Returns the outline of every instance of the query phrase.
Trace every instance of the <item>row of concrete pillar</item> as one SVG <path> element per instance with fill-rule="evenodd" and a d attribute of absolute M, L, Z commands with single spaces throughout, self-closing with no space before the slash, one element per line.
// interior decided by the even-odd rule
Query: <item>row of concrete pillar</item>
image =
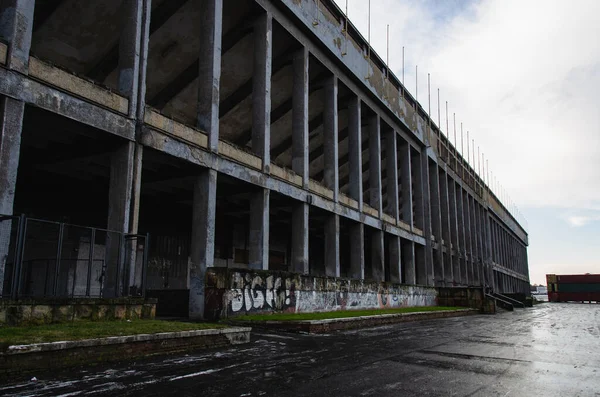
<path fill-rule="evenodd" d="M 523 274 L 527 274 L 528 270 L 527 253 L 526 246 L 515 237 L 514 235 L 498 222 L 492 222 L 492 238 L 494 243 L 492 247 L 493 249 L 492 257 L 493 261 L 513 271 Z"/>
<path fill-rule="evenodd" d="M 389 281 L 429 285 L 481 285 L 490 282 L 492 254 L 496 263 L 526 274 L 526 253 L 505 230 L 493 221 L 485 203 L 470 192 L 452 172 L 437 164 L 429 148 L 414 146 L 391 127 L 384 128 L 378 110 L 370 109 L 369 117 L 362 117 L 363 104 L 358 93 L 347 99 L 348 123 L 348 196 L 357 203 L 358 212 L 364 209 L 362 120 L 368 127 L 369 184 L 367 193 L 368 203 L 382 219 L 386 213 L 397 224 L 403 221 L 415 234 L 419 228 L 423 233 L 425 245 L 390 234 L 387 253 L 385 247 L 386 230 L 377 229 L 371 234 L 371 254 L 372 273 L 368 278 L 385 280 L 385 256 L 390 264 Z M 222 0 L 195 0 L 203 19 L 199 29 L 201 56 L 199 62 L 197 127 L 208 135 L 208 151 L 219 153 L 219 93 L 221 70 Z M 124 0 L 122 5 L 125 15 L 119 48 L 119 92 L 130 99 L 129 117 L 143 124 L 145 104 L 145 74 L 149 36 L 150 0 Z M 200 169 L 194 183 L 191 256 L 190 311 L 201 314 L 204 298 L 204 271 L 214 264 L 214 233 L 218 171 L 213 169 Z M 252 150 L 262 161 L 262 172 L 270 173 L 271 81 L 273 16 L 264 11 L 254 22 L 254 69 L 252 81 Z M 109 195 L 108 229 L 137 233 L 143 145 L 129 141 L 113 154 Z M 309 50 L 303 46 L 293 56 L 292 135 L 292 170 L 302 178 L 303 188 L 309 189 Z M 3 97 L 0 186 L 0 213 L 12 214 L 24 103 L 7 97 Z M 333 202 L 340 202 L 339 154 L 338 79 L 333 73 L 323 81 L 323 153 L 324 157 L 323 184 L 333 192 Z M 33 2 L 13 0 L 16 14 L 2 16 L 12 24 L 6 25 L 2 36 L 10 45 L 8 67 L 26 75 L 33 18 Z M 269 235 L 270 189 L 261 188 L 250 197 L 249 268 L 269 269 Z M 308 241 L 310 203 L 298 201 L 293 207 L 291 264 L 294 272 L 310 273 Z M 331 212 L 325 222 L 325 275 L 336 277 L 340 275 L 340 215 Z M 350 278 L 365 279 L 364 223 L 352 222 L 350 229 Z M 382 172 L 382 141 L 385 145 L 385 178 Z M 26 29 L 16 28 L 16 20 L 24 21 Z"/>

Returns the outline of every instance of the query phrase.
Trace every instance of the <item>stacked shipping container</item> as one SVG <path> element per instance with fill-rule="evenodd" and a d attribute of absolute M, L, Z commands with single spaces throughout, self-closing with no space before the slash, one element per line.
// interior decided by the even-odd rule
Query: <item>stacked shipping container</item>
<path fill-rule="evenodd" d="M 593 301 L 600 302 L 600 274 L 566 275 L 561 275 L 549 274 L 546 276 L 547 280 L 548 298 L 550 302 L 583 301 Z"/>

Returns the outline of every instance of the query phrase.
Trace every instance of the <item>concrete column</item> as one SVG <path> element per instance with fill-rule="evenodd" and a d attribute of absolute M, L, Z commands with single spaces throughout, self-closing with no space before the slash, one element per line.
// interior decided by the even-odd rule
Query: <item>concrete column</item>
<path fill-rule="evenodd" d="M 463 194 L 463 190 L 460 185 L 456 184 L 456 199 L 457 209 L 458 235 L 459 236 L 458 243 L 458 249 L 460 252 L 460 280 L 461 284 L 468 284 L 468 277 L 466 271 L 466 254 L 465 231 L 465 216 Z"/>
<path fill-rule="evenodd" d="M 252 101 L 252 149 L 263 161 L 263 171 L 268 173 L 270 170 L 270 135 L 271 91 L 272 55 L 272 14 L 266 13 L 257 18 L 254 29 L 254 69 L 252 82 L 253 86 Z"/>
<path fill-rule="evenodd" d="M 498 249 L 496 246 L 496 226 L 491 214 L 489 211 L 487 211 L 488 215 L 488 221 L 490 225 L 490 245 L 492 256 L 492 263 L 498 263 L 497 257 L 498 255 Z"/>
<path fill-rule="evenodd" d="M 142 171 L 143 145 L 136 143 L 134 149 L 131 202 L 130 211 L 130 217 L 129 234 L 138 234 L 139 215 Z M 143 271 L 141 261 L 136 261 L 138 241 L 132 240 L 127 244 L 129 273 L 129 282 L 128 287 L 135 286 L 137 291 L 146 287 L 142 285 L 143 281 L 142 277 Z M 150 244 L 147 240 L 145 243 Z M 138 267 L 138 262 L 140 263 Z"/>
<path fill-rule="evenodd" d="M 488 213 L 486 208 L 482 209 L 485 231 L 485 235 L 484 237 L 486 249 L 484 266 L 485 272 L 485 278 L 484 283 L 493 288 L 493 281 L 491 277 L 491 273 L 493 258 L 493 247 L 492 240 L 491 221 Z"/>
<path fill-rule="evenodd" d="M 430 163 L 429 176 L 430 200 L 432 233 L 435 237 L 438 244 L 438 249 L 434 251 L 435 258 L 433 262 L 434 264 L 435 285 L 444 285 L 445 276 L 444 275 L 445 268 L 443 252 L 442 235 L 442 213 L 441 209 L 439 172 L 437 164 L 433 163 L 433 167 Z"/>
<path fill-rule="evenodd" d="M 296 273 L 305 274 L 309 274 L 309 205 L 306 203 L 300 203 L 295 205 L 292 211 L 292 240 L 291 255 L 292 267 Z"/>
<path fill-rule="evenodd" d="M 415 256 L 415 249 L 413 241 L 401 239 L 401 246 L 402 268 L 404 272 L 404 283 L 413 285 L 417 283 L 416 277 Z"/>
<path fill-rule="evenodd" d="M 467 259 L 465 263 L 466 267 L 466 271 L 467 281 L 468 285 L 472 285 L 473 279 L 473 254 L 472 233 L 470 201 L 470 197 L 469 192 L 463 191 L 463 214 L 465 226 L 465 243 L 466 257 Z"/>
<path fill-rule="evenodd" d="M 190 252 L 190 268 L 189 315 L 190 319 L 204 319 L 205 287 L 205 277 L 207 268 L 214 266 L 215 223 L 216 205 L 217 171 L 210 169 L 202 169 L 194 182 L 192 210 L 192 226 Z"/>
<path fill-rule="evenodd" d="M 449 197 L 450 220 L 451 234 L 451 240 L 453 256 L 452 260 L 453 270 L 453 280 L 454 284 L 458 284 L 461 282 L 460 253 L 459 225 L 457 191 L 455 182 L 453 178 L 449 177 L 448 187 Z"/>
<path fill-rule="evenodd" d="M 381 126 L 380 117 L 377 115 L 370 120 L 369 131 L 369 201 L 370 206 L 377 210 L 380 218 L 382 215 L 382 207 L 381 156 Z"/>
<path fill-rule="evenodd" d="M 425 254 L 425 247 L 417 244 L 416 243 L 414 247 L 415 253 L 415 259 L 416 277 L 416 281 L 418 285 L 427 285 L 427 279 L 426 266 L 425 261 L 426 263 Z"/>
<path fill-rule="evenodd" d="M 400 157 L 399 156 L 401 178 L 402 196 L 402 209 L 401 214 L 402 220 L 412 228 L 414 226 L 413 215 L 413 203 L 412 180 L 412 172 L 411 149 L 408 143 L 400 145 L 399 149 Z"/>
<path fill-rule="evenodd" d="M 208 134 L 208 149 L 214 152 L 218 152 L 219 130 L 219 114 L 222 44 L 223 0 L 194 0 L 194 6 L 198 11 L 201 19 L 197 26 L 200 44 L 199 53 L 198 99 L 197 112 L 197 127 Z"/>
<path fill-rule="evenodd" d="M 432 222 L 430 192 L 429 171 L 429 157 L 427 151 L 421 151 L 419 158 L 420 160 L 420 181 L 415 180 L 415 185 L 420 187 L 422 200 L 417 201 L 417 213 L 419 211 L 418 206 L 418 202 L 422 203 L 422 220 L 423 231 L 425 238 L 426 244 L 424 248 L 424 260 L 426 283 L 425 285 L 431 286 L 435 285 L 434 263 L 433 256 Z M 416 187 L 417 191 L 420 188 Z"/>
<path fill-rule="evenodd" d="M 389 235 L 389 242 L 387 254 L 389 258 L 390 274 L 390 283 L 402 283 L 402 261 L 401 257 L 402 253 L 401 244 L 401 240 L 399 236 L 393 235 Z"/>
<path fill-rule="evenodd" d="M 477 221 L 476 223 L 477 216 L 476 201 L 474 197 L 470 196 L 469 198 L 471 223 L 472 247 L 472 254 L 473 258 L 472 263 L 472 285 L 478 285 L 479 276 L 478 271 L 479 257 L 478 230 Z"/>
<path fill-rule="evenodd" d="M 111 158 L 110 180 L 109 189 L 107 230 L 122 233 L 128 233 L 130 228 L 132 196 L 135 161 L 135 142 L 126 142 L 113 152 Z M 123 256 L 122 247 L 124 247 L 118 233 L 108 233 L 107 234 L 106 252 L 107 258 L 106 272 L 103 284 L 103 297 L 110 298 L 120 296 L 124 293 L 123 288 Z"/>
<path fill-rule="evenodd" d="M 350 278 L 364 280 L 364 270 L 365 266 L 364 261 L 364 227 L 362 223 L 358 222 L 353 222 L 349 229 L 350 245 Z"/>
<path fill-rule="evenodd" d="M 325 81 L 324 90 L 324 108 L 323 117 L 324 139 L 324 185 L 333 191 L 334 202 L 338 202 L 339 186 L 338 149 L 338 80 L 336 76 L 332 76 Z"/>
<path fill-rule="evenodd" d="M 4 97 L 0 96 L 0 196 L 0 214 L 12 215 L 19 162 L 22 127 L 25 107 L 24 102 L 18 101 L 8 97 Z"/>
<path fill-rule="evenodd" d="M 483 206 L 479 204 L 478 207 L 478 216 L 480 249 L 481 261 L 480 272 L 481 272 L 480 276 L 481 286 L 485 285 L 485 268 L 487 261 L 487 238 L 486 240 L 487 231 L 485 223 L 484 211 Z"/>
<path fill-rule="evenodd" d="M 28 67 L 34 16 L 35 0 L 0 0 L 0 38 L 9 45 L 7 57 L 7 67 L 23 74 L 28 74 Z"/>
<path fill-rule="evenodd" d="M 493 228 L 495 253 L 495 263 L 500 265 L 501 261 L 501 254 L 499 240 L 499 235 L 498 226 L 496 222 L 494 220 L 493 224 Z"/>
<path fill-rule="evenodd" d="M 262 189 L 252 194 L 250 201 L 250 225 L 249 248 L 249 268 L 255 269 L 268 270 L 269 266 L 269 233 L 270 191 L 267 189 Z"/>
<path fill-rule="evenodd" d="M 374 280 L 380 282 L 385 280 L 385 261 L 384 254 L 385 250 L 384 245 L 384 232 L 381 230 L 375 230 L 371 235 L 371 260 L 372 276 Z"/>
<path fill-rule="evenodd" d="M 331 277 L 340 277 L 340 249 L 339 236 L 340 230 L 339 219 L 339 215 L 335 214 L 330 214 L 325 221 L 324 233 L 325 235 L 325 245 L 324 249 L 325 253 L 325 262 L 326 276 Z"/>
<path fill-rule="evenodd" d="M 426 153 L 418 153 L 417 155 L 411 157 L 413 198 L 414 210 L 414 225 L 425 233 L 425 208 L 424 198 L 425 177 L 423 164 L 422 160 Z M 430 240 L 430 235 L 424 234 L 425 240 Z"/>
<path fill-rule="evenodd" d="M 363 205 L 362 168 L 362 149 L 361 145 L 362 141 L 361 132 L 361 101 L 357 96 L 349 100 L 348 109 L 348 147 L 349 181 L 349 193 L 350 197 L 358 202 L 359 211 L 362 211 Z"/>
<path fill-rule="evenodd" d="M 452 243 L 451 230 L 451 225 L 450 206 L 448 184 L 448 176 L 445 170 L 440 170 L 439 177 L 441 225 L 443 242 L 446 248 L 447 255 L 446 253 L 444 264 L 444 279 L 446 283 L 451 283 L 453 280 L 453 260 L 451 247 Z"/>
<path fill-rule="evenodd" d="M 503 227 L 500 227 L 500 240 L 501 246 L 502 258 L 501 265 L 504 267 L 508 267 L 507 262 L 508 264 L 508 259 L 506 241 L 506 235 L 505 231 Z"/>
<path fill-rule="evenodd" d="M 307 189 L 309 181 L 309 154 L 308 150 L 309 146 L 308 116 L 309 92 L 309 53 L 307 47 L 303 47 L 302 49 L 294 54 L 293 65 L 293 93 L 292 100 L 293 104 L 292 113 L 292 170 L 302 178 L 304 188 Z"/>
<path fill-rule="evenodd" d="M 387 207 L 386 212 L 394 218 L 396 223 L 399 221 L 399 207 L 398 184 L 398 172 L 397 149 L 397 136 L 396 131 L 388 130 L 385 135 L 386 155 L 386 167 L 387 175 L 386 173 L 387 185 L 386 193 L 387 199 Z"/>
<path fill-rule="evenodd" d="M 118 74 L 118 89 L 121 94 L 129 99 L 129 117 L 134 118 L 137 111 L 140 57 L 141 35 L 143 19 L 143 2 L 138 0 L 124 0 L 121 4 L 121 30 L 119 46 Z"/>
<path fill-rule="evenodd" d="M 12 215 L 13 211 L 14 201 L 18 171 L 20 151 L 21 137 L 25 105 L 21 102 L 8 97 L 4 97 L 0 96 L 0 215 Z M 3 292 L 5 266 L 8 260 L 8 254 L 11 237 L 12 222 L 6 221 L 0 222 L 0 297 Z"/>

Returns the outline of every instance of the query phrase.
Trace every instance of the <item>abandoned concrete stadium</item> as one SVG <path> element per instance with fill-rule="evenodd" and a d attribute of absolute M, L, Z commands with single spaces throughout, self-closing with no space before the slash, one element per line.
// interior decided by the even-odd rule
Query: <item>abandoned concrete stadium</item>
<path fill-rule="evenodd" d="M 337 310 L 344 307 L 435 305 L 440 288 L 487 288 L 502 294 L 528 294 L 527 233 L 447 138 L 331 0 L 8 0 L 0 2 L 0 102 L 1 106 L 0 179 L 0 272 L 3 301 L 44 298 L 122 298 L 157 297 L 165 314 L 204 318 L 205 306 L 227 304 L 229 312 L 261 310 Z"/>

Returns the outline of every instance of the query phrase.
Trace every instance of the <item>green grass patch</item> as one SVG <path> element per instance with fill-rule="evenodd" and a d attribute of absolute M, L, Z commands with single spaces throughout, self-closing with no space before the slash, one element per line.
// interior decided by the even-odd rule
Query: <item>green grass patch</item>
<path fill-rule="evenodd" d="M 221 328 L 225 325 L 206 323 L 195 323 L 153 320 L 134 320 L 130 321 L 80 321 L 67 323 L 22 327 L 0 327 L 0 344 L 7 345 L 26 344 L 61 341 L 67 341 L 118 336 L 124 336 L 140 334 L 148 334 L 217 328 Z"/>
<path fill-rule="evenodd" d="M 466 309 L 463 307 L 457 307 L 430 306 L 426 307 L 412 307 L 388 309 L 356 310 L 350 310 L 327 312 L 303 313 L 288 313 L 266 314 L 236 316 L 233 320 L 248 321 L 289 321 L 312 320 L 317 320 L 366 316 L 389 314 L 409 313 L 418 312 L 428 312 L 448 310 Z"/>

